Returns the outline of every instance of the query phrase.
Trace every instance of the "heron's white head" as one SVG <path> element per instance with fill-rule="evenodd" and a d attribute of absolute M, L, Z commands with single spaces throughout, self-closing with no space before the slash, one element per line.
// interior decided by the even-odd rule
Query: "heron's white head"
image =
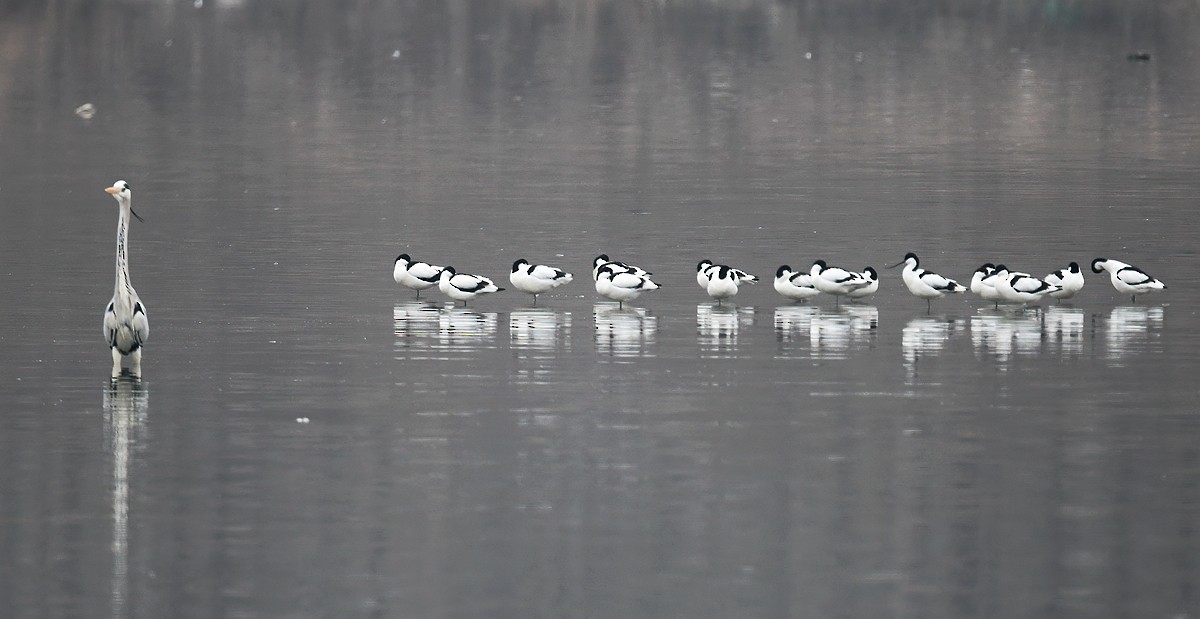
<path fill-rule="evenodd" d="M 131 201 L 131 187 L 125 180 L 117 180 L 112 186 L 103 190 L 111 195 L 122 205 L 129 205 Z M 140 221 L 145 221 L 135 212 L 133 212 L 131 207 L 130 211 L 132 215 Z"/>
<path fill-rule="evenodd" d="M 111 186 L 104 190 L 120 202 L 124 203 L 129 201 L 131 197 L 131 187 L 125 180 L 118 180 Z"/>

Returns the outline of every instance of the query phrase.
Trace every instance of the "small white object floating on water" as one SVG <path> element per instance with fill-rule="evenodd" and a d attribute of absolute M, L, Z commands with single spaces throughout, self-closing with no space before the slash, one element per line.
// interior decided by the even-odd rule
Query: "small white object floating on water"
<path fill-rule="evenodd" d="M 516 289 L 532 295 L 536 305 L 537 295 L 571 282 L 573 278 L 571 274 L 557 268 L 545 265 L 537 265 L 529 263 L 526 259 L 522 258 L 514 261 L 509 277 L 510 282 Z"/>
<path fill-rule="evenodd" d="M 1060 290 L 1051 292 L 1050 296 L 1056 299 L 1063 300 L 1072 298 L 1084 287 L 1085 279 L 1077 262 L 1071 261 L 1068 266 L 1050 273 L 1044 278 L 1047 283 L 1058 286 Z"/>
<path fill-rule="evenodd" d="M 600 269 L 605 266 L 609 266 L 614 274 L 627 273 L 645 277 L 649 277 L 651 273 L 639 267 L 631 265 L 618 261 L 611 260 L 607 254 L 601 254 L 593 260 L 593 279 L 598 281 Z"/>
<path fill-rule="evenodd" d="M 915 253 L 909 251 L 901 261 L 887 268 L 894 268 L 905 264 L 902 276 L 904 282 L 910 293 L 917 297 L 927 300 L 927 312 L 931 307 L 932 299 L 941 298 L 950 293 L 962 293 L 968 289 L 954 280 L 919 267 L 919 259 Z"/>
<path fill-rule="evenodd" d="M 810 270 L 811 281 L 819 291 L 835 296 L 835 300 L 840 301 L 840 297 L 849 295 L 853 291 L 870 286 L 872 282 L 859 273 L 850 271 L 839 267 L 828 266 L 824 260 L 816 260 Z"/>
<path fill-rule="evenodd" d="M 393 275 L 394 281 L 403 286 L 416 291 L 418 299 L 421 291 L 439 284 L 440 277 L 443 267 L 432 265 L 424 262 L 414 261 L 405 252 L 396 258 Z"/>
<path fill-rule="evenodd" d="M 90 120 L 96 115 L 96 107 L 91 103 L 85 103 L 75 108 L 74 113 L 81 118 L 85 120 Z"/>
<path fill-rule="evenodd" d="M 598 269 L 595 285 L 596 292 L 606 298 L 617 301 L 622 308 L 624 301 L 635 299 L 644 292 L 661 288 L 647 276 L 625 271 L 618 272 L 619 266 L 605 264 Z"/>
<path fill-rule="evenodd" d="M 820 290 L 814 285 L 812 276 L 807 273 L 793 271 L 790 266 L 785 264 L 777 269 L 774 281 L 774 290 L 786 298 L 799 301 L 811 298 L 820 294 Z"/>
<path fill-rule="evenodd" d="M 453 299 L 463 301 L 465 306 L 467 301 L 483 294 L 492 293 L 504 290 L 504 288 L 497 287 L 491 279 L 483 276 L 464 273 L 457 273 L 454 267 L 448 266 L 441 271 L 439 282 L 439 290 Z"/>
<path fill-rule="evenodd" d="M 1020 303 L 1024 304 L 1038 302 L 1045 296 L 1061 289 L 1060 287 L 1049 283 L 1024 272 L 1009 271 L 1005 265 L 997 265 L 996 272 L 995 288 L 1003 300 L 1013 303 Z"/>
<path fill-rule="evenodd" d="M 1107 270 L 1110 275 L 1112 285 L 1118 292 L 1129 295 L 1135 303 L 1137 295 L 1166 289 L 1167 285 L 1134 266 L 1117 260 L 1102 258 L 1095 258 L 1092 263 L 1092 269 L 1096 274 Z"/>

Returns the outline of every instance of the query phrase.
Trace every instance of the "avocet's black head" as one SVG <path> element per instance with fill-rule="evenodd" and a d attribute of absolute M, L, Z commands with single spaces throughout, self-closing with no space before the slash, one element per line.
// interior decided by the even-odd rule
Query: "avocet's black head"
<path fill-rule="evenodd" d="M 700 261 L 697 265 L 697 271 L 700 272 L 713 265 L 713 263 L 709 260 L 705 259 Z"/>
<path fill-rule="evenodd" d="M 599 266 L 606 263 L 610 262 L 610 257 L 606 254 L 601 254 L 595 258 L 593 262 L 595 266 Z"/>
<path fill-rule="evenodd" d="M 870 266 L 868 266 L 864 269 L 864 273 L 868 275 L 869 279 L 873 281 L 878 279 L 878 274 L 874 268 Z"/>
<path fill-rule="evenodd" d="M 448 273 L 452 276 L 456 274 L 456 271 L 454 267 L 450 266 L 447 266 L 442 269 L 441 273 L 444 274 Z"/>
<path fill-rule="evenodd" d="M 791 267 L 785 264 L 780 266 L 777 270 L 775 276 L 776 278 L 783 277 L 788 273 L 792 271 Z"/>
<path fill-rule="evenodd" d="M 1080 268 L 1077 262 L 1071 261 L 1068 266 L 1068 271 L 1072 273 L 1080 273 Z"/>
<path fill-rule="evenodd" d="M 995 271 L 998 272 L 1007 272 L 1008 268 L 1003 264 L 1000 264 L 995 267 Z"/>
<path fill-rule="evenodd" d="M 405 253 L 401 253 L 396 259 L 396 262 L 404 261 L 406 263 L 411 261 L 411 259 L 409 255 Z"/>
<path fill-rule="evenodd" d="M 995 265 L 989 262 L 990 263 L 985 263 L 976 269 L 976 273 L 977 272 L 983 273 L 985 275 L 991 274 L 990 273 L 995 270 Z"/>
<path fill-rule="evenodd" d="M 1095 258 L 1092 262 L 1091 267 L 1094 273 L 1100 273 L 1104 271 L 1102 264 L 1108 261 L 1106 260 L 1108 259 L 1100 257 L 1102 258 Z"/>
<path fill-rule="evenodd" d="M 821 271 L 826 270 L 827 266 L 826 262 L 822 259 L 814 260 L 814 266 L 818 266 Z"/>
<path fill-rule="evenodd" d="M 911 259 L 913 262 L 913 267 L 915 268 L 919 266 L 919 260 L 915 253 L 911 252 L 905 253 L 904 259 L 897 263 L 888 266 L 887 268 L 895 268 L 905 264 Z"/>
<path fill-rule="evenodd" d="M 515 261 L 512 266 L 512 272 L 517 272 L 520 268 L 520 267 L 524 265 L 528 265 L 530 263 L 526 259 L 522 258 Z"/>

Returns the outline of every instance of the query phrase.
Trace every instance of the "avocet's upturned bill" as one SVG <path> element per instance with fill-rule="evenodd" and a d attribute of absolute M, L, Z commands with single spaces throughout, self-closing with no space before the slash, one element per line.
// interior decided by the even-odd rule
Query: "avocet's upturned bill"
<path fill-rule="evenodd" d="M 1009 271 L 1005 265 L 997 265 L 996 270 L 995 288 L 1002 299 L 1008 302 L 1025 304 L 1038 302 L 1045 296 L 1061 288 L 1048 283 L 1027 273 Z"/>
<path fill-rule="evenodd" d="M 141 217 L 134 213 L 131 207 L 131 187 L 125 180 L 119 180 L 104 190 L 115 198 L 119 206 L 119 213 L 116 246 L 116 276 L 113 296 L 104 312 L 102 332 L 111 350 L 113 364 L 111 376 L 115 380 L 121 375 L 123 358 L 129 357 L 130 363 L 130 375 L 141 378 L 141 366 L 142 348 L 149 335 L 148 320 L 145 307 L 131 284 L 128 262 L 128 231 L 131 215 L 141 221 Z"/>
<path fill-rule="evenodd" d="M 927 311 L 931 310 L 931 300 L 937 298 L 941 298 L 947 294 L 964 292 L 968 289 L 954 280 L 920 267 L 919 259 L 915 253 L 909 252 L 902 261 L 888 267 L 893 268 L 905 265 L 902 275 L 903 280 L 910 293 L 919 298 L 927 300 Z"/>
<path fill-rule="evenodd" d="M 635 299 L 645 292 L 661 288 L 646 275 L 640 275 L 630 272 L 618 272 L 613 266 L 603 265 L 598 270 L 595 285 L 596 292 L 605 298 L 618 301 L 620 307 L 623 307 L 623 302 Z"/>
<path fill-rule="evenodd" d="M 853 299 L 860 299 L 874 294 L 878 291 L 879 285 L 879 277 L 877 272 L 873 267 L 867 266 L 860 275 L 869 282 L 866 286 L 851 291 L 846 295 Z"/>
<path fill-rule="evenodd" d="M 593 279 L 598 280 L 600 269 L 605 266 L 610 266 L 614 274 L 625 273 L 629 273 L 640 276 L 649 277 L 651 273 L 639 267 L 610 259 L 607 254 L 601 254 L 594 259 L 593 264 Z"/>
<path fill-rule="evenodd" d="M 1058 286 L 1060 290 L 1049 292 L 1050 296 L 1056 299 L 1063 300 L 1072 298 L 1084 287 L 1085 279 L 1080 267 L 1077 262 L 1071 261 L 1068 266 L 1050 273 L 1044 278 L 1047 283 Z"/>
<path fill-rule="evenodd" d="M 1092 269 L 1095 273 L 1108 272 L 1113 286 L 1120 293 L 1130 295 L 1131 301 L 1136 302 L 1136 296 L 1165 289 L 1168 287 L 1161 281 L 1149 275 L 1140 269 L 1127 263 L 1116 260 L 1103 258 L 1095 258 L 1092 263 Z"/>
<path fill-rule="evenodd" d="M 438 285 L 443 267 L 432 265 L 424 262 L 414 261 L 405 252 L 396 258 L 393 275 L 395 283 L 416 291 L 417 299 L 421 291 Z"/>
<path fill-rule="evenodd" d="M 532 295 L 536 305 L 537 295 L 573 281 L 572 275 L 560 269 L 551 266 L 530 264 L 525 258 L 514 261 L 509 277 L 511 283 L 516 289 Z"/>
<path fill-rule="evenodd" d="M 846 296 L 853 291 L 870 286 L 871 282 L 860 273 L 854 272 L 838 267 L 832 267 L 827 265 L 824 260 L 816 260 L 812 266 L 809 273 L 816 288 L 822 292 L 835 296 L 835 304 L 839 301 L 841 296 Z"/>
<path fill-rule="evenodd" d="M 1001 297 L 999 293 L 996 289 L 997 272 L 995 266 L 991 263 L 984 263 L 973 273 L 970 285 L 969 290 L 986 300 L 992 301 L 997 308 Z"/>
<path fill-rule="evenodd" d="M 467 301 L 475 298 L 480 295 L 501 291 L 505 289 L 497 287 L 491 279 L 483 276 L 457 272 L 451 265 L 442 269 L 439 280 L 439 288 L 441 292 L 453 299 L 463 301 L 465 307 Z"/>
<path fill-rule="evenodd" d="M 774 281 L 774 290 L 786 298 L 799 301 L 809 299 L 821 294 L 814 284 L 812 276 L 808 273 L 793 271 L 789 265 L 782 265 L 777 269 Z"/>

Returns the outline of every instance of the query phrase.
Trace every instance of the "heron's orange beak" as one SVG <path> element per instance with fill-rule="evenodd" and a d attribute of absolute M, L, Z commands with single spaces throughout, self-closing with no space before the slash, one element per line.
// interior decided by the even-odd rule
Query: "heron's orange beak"
<path fill-rule="evenodd" d="M 108 187 L 103 190 L 107 193 L 112 194 L 118 193 L 119 189 L 115 187 Z"/>

